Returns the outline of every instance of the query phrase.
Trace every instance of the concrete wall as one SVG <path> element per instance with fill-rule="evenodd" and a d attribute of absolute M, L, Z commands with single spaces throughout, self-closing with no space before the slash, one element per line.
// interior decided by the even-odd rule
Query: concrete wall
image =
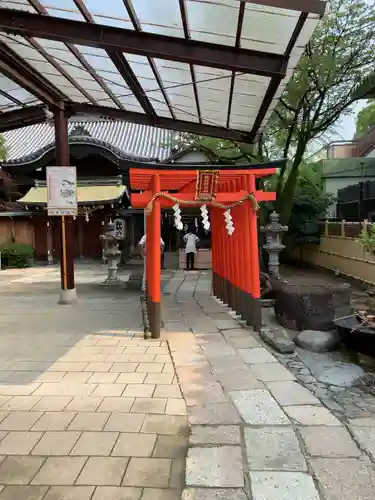
<path fill-rule="evenodd" d="M 358 237 L 361 231 L 366 226 L 367 220 L 362 223 L 343 223 L 325 223 L 325 233 L 319 246 L 313 246 L 303 249 L 299 255 L 305 262 L 325 268 L 370 284 L 375 284 L 375 257 L 364 251 L 358 241 Z"/>

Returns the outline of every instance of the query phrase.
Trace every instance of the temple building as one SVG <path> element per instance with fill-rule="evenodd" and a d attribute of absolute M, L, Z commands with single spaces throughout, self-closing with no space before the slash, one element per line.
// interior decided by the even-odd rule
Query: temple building
<path fill-rule="evenodd" d="M 210 159 L 203 153 L 195 151 L 175 152 L 173 146 L 173 132 L 154 127 L 107 119 L 69 120 L 70 164 L 77 167 L 78 216 L 74 219 L 74 258 L 79 259 L 102 259 L 102 245 L 99 237 L 106 229 L 108 222 L 112 219 L 123 236 L 121 248 L 124 263 L 131 256 L 144 231 L 144 221 L 143 210 L 132 209 L 129 190 L 129 169 L 140 163 L 201 163 L 209 163 Z M 31 244 L 34 248 L 36 261 L 53 263 L 59 261 L 60 234 L 56 217 L 47 217 L 46 167 L 56 165 L 53 125 L 42 123 L 3 133 L 8 155 L 2 168 L 14 178 L 21 196 L 19 200 L 19 212 L 1 218 L 0 225 L 12 225 L 12 238 L 19 242 Z M 162 236 L 166 245 L 166 265 L 172 267 L 185 266 L 181 249 L 181 234 L 175 229 L 171 209 L 162 212 Z M 203 268 L 211 266 L 210 247 L 210 235 L 203 231 L 199 217 L 199 209 L 184 210 L 183 219 L 185 227 L 195 223 L 200 234 L 201 248 L 198 266 Z M 0 243 L 4 243 L 9 237 L 9 231 L 2 230 L 0 238 Z"/>

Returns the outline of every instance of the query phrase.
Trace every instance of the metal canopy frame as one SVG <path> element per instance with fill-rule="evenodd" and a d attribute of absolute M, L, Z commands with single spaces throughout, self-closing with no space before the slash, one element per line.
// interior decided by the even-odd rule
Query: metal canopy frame
<path fill-rule="evenodd" d="M 43 121 L 46 115 L 41 108 L 43 104 L 53 112 L 63 109 L 68 115 L 88 113 L 179 131 L 212 136 L 246 142 L 254 142 L 269 116 L 270 106 L 277 101 L 281 83 L 293 74 L 289 67 L 298 40 L 312 14 L 314 22 L 324 14 L 325 2 L 318 0 L 233 0 L 232 7 L 238 2 L 238 17 L 234 43 L 213 43 L 197 39 L 189 24 L 187 3 L 194 0 L 173 0 L 179 7 L 182 36 L 172 36 L 145 31 L 138 13 L 131 0 L 121 0 L 132 29 L 96 23 L 98 18 L 90 12 L 83 0 L 71 0 L 83 22 L 71 18 L 51 16 L 44 0 L 16 0 L 28 9 L 0 8 L 0 35 L 0 62 L 0 73 L 33 96 L 26 103 L 8 91 L 0 88 L 0 95 L 11 103 L 10 110 L 0 108 L 0 131 Z M 274 52 L 243 47 L 243 30 L 248 5 L 262 6 L 268 14 L 276 10 L 293 11 L 296 22 L 285 48 Z M 188 68 L 195 112 L 191 113 L 174 105 L 171 96 L 173 85 L 166 85 L 157 60 L 175 62 Z M 265 90 L 258 102 L 248 106 L 253 118 L 249 127 L 243 123 L 239 129 L 233 120 L 233 108 L 241 108 L 243 101 L 234 102 L 237 81 L 249 75 L 254 75 L 253 86 L 262 85 Z M 124 85 L 134 99 L 135 105 L 130 106 L 114 91 L 113 87 L 91 63 L 78 46 L 100 49 L 121 77 Z M 210 111 L 210 104 L 202 91 L 197 71 L 199 67 L 209 68 L 226 73 L 211 80 L 229 79 L 227 102 L 213 101 L 220 110 Z M 80 67 L 103 94 L 105 98 L 98 99 L 85 83 L 72 75 L 62 61 L 43 46 L 43 41 L 59 42 L 75 59 Z M 13 49 L 23 42 L 35 51 L 70 87 L 59 85 L 55 85 L 43 71 L 38 71 L 29 60 L 22 57 Z M 129 54 L 144 57 L 153 76 L 154 89 L 145 88 L 129 59 Z M 227 107 L 225 118 L 219 124 L 207 117 L 223 114 L 222 107 Z M 162 97 L 163 103 L 151 97 L 155 92 Z M 245 79 L 242 84 L 247 88 L 249 81 Z M 208 5 L 221 3 L 208 0 Z M 173 87 L 184 87 L 185 83 Z"/>

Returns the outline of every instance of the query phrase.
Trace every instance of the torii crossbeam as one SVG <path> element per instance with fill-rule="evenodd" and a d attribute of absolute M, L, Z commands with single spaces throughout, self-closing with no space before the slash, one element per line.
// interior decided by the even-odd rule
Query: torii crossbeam
<path fill-rule="evenodd" d="M 267 164 L 232 168 L 208 166 L 185 169 L 173 169 L 166 165 L 153 168 L 130 168 L 130 182 L 132 190 L 142 191 L 131 195 L 132 207 L 146 209 L 146 291 L 147 305 L 152 337 L 159 338 L 161 321 L 161 271 L 160 266 L 161 208 L 171 207 L 175 205 L 196 206 L 206 205 L 210 212 L 212 239 L 213 294 L 227 304 L 245 319 L 247 323 L 259 331 L 261 324 L 260 281 L 257 216 L 258 202 L 276 200 L 276 193 L 256 189 L 256 178 L 274 174 L 281 162 L 275 162 Z M 226 229 L 224 213 L 231 213 L 235 230 L 232 234 Z"/>

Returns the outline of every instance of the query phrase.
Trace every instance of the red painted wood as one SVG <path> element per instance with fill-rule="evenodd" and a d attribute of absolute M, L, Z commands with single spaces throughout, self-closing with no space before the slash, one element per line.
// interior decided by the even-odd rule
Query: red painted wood
<path fill-rule="evenodd" d="M 252 292 L 251 292 L 254 298 L 260 298 L 260 274 L 259 263 L 258 240 L 257 213 L 252 209 L 249 210 L 250 218 L 250 223 L 249 228 L 250 236 L 251 260 Z M 248 175 L 248 180 L 247 178 L 249 192 L 252 192 L 255 188 L 255 179 L 253 175 Z"/>

